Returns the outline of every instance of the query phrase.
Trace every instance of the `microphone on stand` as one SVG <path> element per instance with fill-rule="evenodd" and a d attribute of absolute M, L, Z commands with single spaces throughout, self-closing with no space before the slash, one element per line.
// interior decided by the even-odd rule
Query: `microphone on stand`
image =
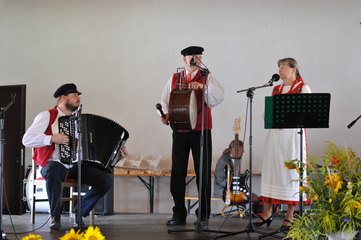
<path fill-rule="evenodd" d="M 347 128 L 351 128 L 361 117 L 361 114 L 359 117 L 354 120 L 349 124 L 348 123 Z"/>
<path fill-rule="evenodd" d="M 76 111 L 76 115 L 80 115 L 82 111 L 82 105 L 81 103 Z"/>
<path fill-rule="evenodd" d="M 164 113 L 162 109 L 162 105 L 159 103 L 157 103 L 156 106 L 156 108 L 160 113 L 162 117 L 162 118 L 166 119 L 166 115 Z M 169 123 L 166 124 L 169 125 Z"/>
<path fill-rule="evenodd" d="M 273 86 L 273 82 L 275 82 L 279 80 L 280 78 L 279 74 L 273 74 L 272 77 L 266 85 L 269 86 Z"/>
<path fill-rule="evenodd" d="M 273 82 L 277 82 L 280 78 L 279 74 L 273 74 L 271 79 L 269 80 Z"/>
<path fill-rule="evenodd" d="M 189 65 L 192 66 L 196 66 L 195 59 L 194 58 L 194 54 L 190 60 Z"/>

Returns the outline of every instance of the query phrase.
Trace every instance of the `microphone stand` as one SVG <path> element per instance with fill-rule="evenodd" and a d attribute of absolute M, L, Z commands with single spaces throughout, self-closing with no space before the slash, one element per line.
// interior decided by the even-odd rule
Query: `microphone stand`
<path fill-rule="evenodd" d="M 81 167 L 81 162 L 83 158 L 82 143 L 82 118 L 81 113 L 82 109 L 82 105 L 81 103 L 77 114 L 78 122 L 77 130 L 78 132 L 78 140 L 79 144 L 78 153 L 78 159 L 77 163 L 78 169 L 78 173 L 77 186 L 78 190 L 77 201 L 78 202 L 77 209 L 76 219 L 78 224 L 77 228 L 81 230 L 81 227 L 83 226 L 80 226 L 82 221 L 81 208 L 81 191 L 82 193 L 81 186 L 81 178 L 82 174 Z"/>
<path fill-rule="evenodd" d="M 359 116 L 349 124 L 348 123 L 347 128 L 351 128 L 361 117 L 361 115 Z"/>
<path fill-rule="evenodd" d="M 5 134 L 5 130 L 4 132 L 5 124 L 5 112 L 12 106 L 15 101 L 16 94 L 12 94 L 11 99 L 11 101 L 6 105 L 8 106 L 2 107 L 0 109 L 0 232 L 1 234 L 0 239 L 4 240 L 8 239 L 6 234 L 3 230 L 2 222 L 3 208 L 3 192 L 4 188 L 3 183 L 3 170 L 4 154 Z"/>
<path fill-rule="evenodd" d="M 252 221 L 253 196 L 252 195 L 253 191 L 252 190 L 252 152 L 253 139 L 252 132 L 252 114 L 253 108 L 252 108 L 254 92 L 257 89 L 272 86 L 274 81 L 271 79 L 269 82 L 263 85 L 255 87 L 250 87 L 250 88 L 237 91 L 237 93 L 246 92 L 246 94 L 248 98 L 250 103 L 249 114 L 250 118 L 249 131 L 249 169 L 250 173 L 249 184 L 250 193 L 249 202 L 249 223 L 245 229 L 241 231 L 228 233 L 224 235 L 214 237 L 214 239 L 223 238 L 229 236 L 233 236 L 239 234 L 246 233 L 255 232 L 259 234 L 263 234 L 266 232 L 256 231 Z"/>

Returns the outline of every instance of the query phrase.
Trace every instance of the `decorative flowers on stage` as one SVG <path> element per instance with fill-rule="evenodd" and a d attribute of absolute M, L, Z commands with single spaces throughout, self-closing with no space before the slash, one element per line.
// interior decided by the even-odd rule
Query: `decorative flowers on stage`
<path fill-rule="evenodd" d="M 69 232 L 60 238 L 58 239 L 61 240 L 78 240 L 83 239 L 83 235 L 82 232 L 81 234 L 79 229 L 76 233 L 73 227 Z"/>
<path fill-rule="evenodd" d="M 89 228 L 87 230 L 84 234 L 84 235 L 82 239 L 85 240 L 104 240 L 105 238 L 100 231 L 101 230 L 97 227 L 89 226 Z"/>
<path fill-rule="evenodd" d="M 34 234 L 30 234 L 22 238 L 22 240 L 42 240 L 42 237 L 39 235 Z"/>
<path fill-rule="evenodd" d="M 320 237 L 325 237 L 331 233 L 342 232 L 351 234 L 356 230 L 361 228 L 361 160 L 352 149 L 345 147 L 338 147 L 332 142 L 328 142 L 327 146 L 324 151 L 324 156 L 321 158 L 314 157 L 308 158 L 307 169 L 307 178 L 303 180 L 303 185 L 300 189 L 300 193 L 305 193 L 312 201 L 311 209 L 305 212 L 302 217 L 297 215 L 286 237 L 293 239 L 317 239 Z M 297 159 L 285 163 L 285 167 L 296 170 L 300 163 Z M 307 166 L 302 166 L 305 170 Z"/>
<path fill-rule="evenodd" d="M 67 233 L 63 236 L 58 239 L 61 240 L 105 240 L 105 238 L 102 234 L 99 228 L 100 227 L 97 227 L 89 226 L 85 232 L 81 233 L 79 229 L 76 233 L 74 229 L 72 229 Z M 40 235 L 30 234 L 22 238 L 22 240 L 43 240 L 43 239 Z"/>

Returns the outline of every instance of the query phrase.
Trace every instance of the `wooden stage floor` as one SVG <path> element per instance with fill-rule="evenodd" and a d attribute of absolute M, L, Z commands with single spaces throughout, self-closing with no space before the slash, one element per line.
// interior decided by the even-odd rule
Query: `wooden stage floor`
<path fill-rule="evenodd" d="M 140 239 L 155 240 L 207 239 L 214 239 L 214 236 L 223 236 L 216 231 L 223 231 L 236 232 L 245 230 L 249 222 L 249 217 L 242 218 L 236 217 L 223 218 L 222 216 L 214 216 L 210 219 L 208 229 L 213 232 L 202 231 L 197 234 L 196 228 L 193 224 L 196 219 L 195 215 L 192 214 L 187 217 L 187 225 L 175 227 L 167 227 L 165 223 L 171 216 L 171 214 L 138 214 L 140 213 L 128 214 L 118 214 L 103 216 L 99 215 L 95 216 L 95 225 L 99 227 L 103 235 L 108 239 L 115 239 L 136 240 Z M 25 236 L 24 232 L 35 231 L 32 233 L 41 235 L 44 240 L 54 240 L 65 234 L 65 232 L 71 228 L 71 221 L 68 214 L 62 215 L 62 224 L 64 229 L 60 231 L 50 231 L 48 219 L 49 214 L 36 214 L 36 222 L 33 226 L 30 222 L 30 213 L 22 215 L 14 215 L 10 217 L 9 215 L 3 215 L 3 229 L 9 239 L 20 239 Z M 282 223 L 282 218 L 276 216 L 270 227 L 263 226 L 256 228 L 256 232 L 238 234 L 234 236 L 229 236 L 219 239 L 227 239 L 231 240 L 238 239 L 259 239 L 260 234 L 259 231 L 266 232 L 270 232 L 278 229 Z M 188 232 L 178 232 L 168 233 L 168 230 L 191 230 Z M 278 239 L 273 237 L 266 237 L 262 239 Z M 84 219 L 85 224 L 89 224 L 89 219 Z M 286 236 L 283 234 L 278 234 L 279 238 Z"/>

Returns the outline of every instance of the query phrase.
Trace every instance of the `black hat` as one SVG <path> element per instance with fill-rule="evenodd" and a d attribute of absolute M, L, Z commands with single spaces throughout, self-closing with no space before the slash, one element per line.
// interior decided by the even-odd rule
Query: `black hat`
<path fill-rule="evenodd" d="M 78 93 L 78 95 L 81 95 L 81 92 L 78 91 L 76 85 L 72 83 L 68 83 L 59 87 L 53 94 L 54 98 L 58 98 L 59 96 L 66 95 L 72 93 Z"/>
<path fill-rule="evenodd" d="M 191 55 L 195 55 L 202 54 L 204 50 L 204 48 L 197 46 L 190 46 L 186 48 L 181 51 L 181 54 L 184 56 Z"/>

